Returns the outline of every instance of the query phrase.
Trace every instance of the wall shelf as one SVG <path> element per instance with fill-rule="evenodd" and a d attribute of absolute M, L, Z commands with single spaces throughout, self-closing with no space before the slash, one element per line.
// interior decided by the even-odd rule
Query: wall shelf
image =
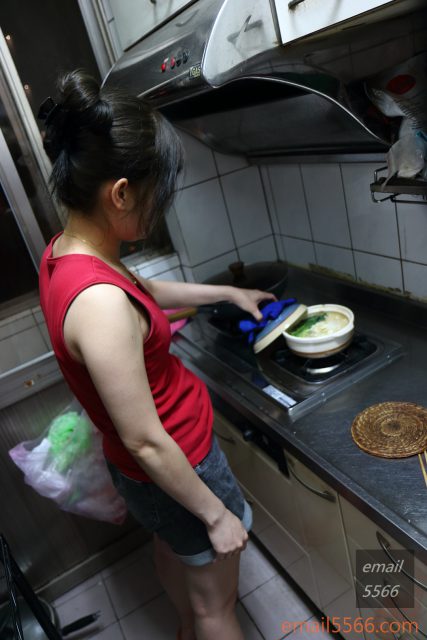
<path fill-rule="evenodd" d="M 372 199 L 375 203 L 380 203 L 389 200 L 396 203 L 419 204 L 423 204 L 427 205 L 427 181 L 419 179 L 409 179 L 393 177 L 385 185 L 386 177 L 378 175 L 381 171 L 387 171 L 387 167 L 381 167 L 374 172 L 374 182 L 370 184 L 371 195 Z M 401 195 L 417 196 L 423 198 L 414 200 L 404 199 L 400 198 Z M 384 197 L 379 197 L 374 194 L 389 194 Z"/>

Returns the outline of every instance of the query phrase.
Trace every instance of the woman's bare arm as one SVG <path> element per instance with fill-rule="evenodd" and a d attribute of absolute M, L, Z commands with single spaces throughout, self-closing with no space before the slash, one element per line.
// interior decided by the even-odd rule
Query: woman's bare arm
<path fill-rule="evenodd" d="M 73 302 L 67 314 L 64 325 L 64 333 L 67 345 L 86 366 L 101 398 L 125 446 L 155 483 L 205 523 L 212 543 L 220 558 L 245 547 L 247 535 L 239 519 L 235 517 L 199 478 L 180 448 L 164 429 L 159 419 L 149 385 L 145 368 L 143 346 L 143 335 L 148 333 L 148 320 L 131 304 L 124 291 L 112 285 L 100 284 L 86 289 Z"/>
<path fill-rule="evenodd" d="M 257 320 L 261 320 L 262 316 L 258 308 L 258 304 L 264 300 L 277 300 L 273 294 L 253 289 L 243 289 L 232 286 L 212 285 L 193 283 L 152 280 L 139 278 L 144 287 L 146 287 L 156 300 L 160 307 L 165 309 L 170 308 L 190 306 L 197 306 L 205 304 L 213 304 L 224 301 L 233 303 L 246 311 L 253 314 Z"/>

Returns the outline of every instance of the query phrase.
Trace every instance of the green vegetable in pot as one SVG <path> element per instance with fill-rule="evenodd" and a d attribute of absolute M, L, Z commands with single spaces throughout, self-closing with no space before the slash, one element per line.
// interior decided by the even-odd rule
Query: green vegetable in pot
<path fill-rule="evenodd" d="M 306 335 L 312 328 L 317 323 L 326 319 L 326 312 L 321 314 L 313 315 L 303 320 L 295 327 L 289 330 L 288 333 L 293 336 L 298 337 L 305 337 Z"/>

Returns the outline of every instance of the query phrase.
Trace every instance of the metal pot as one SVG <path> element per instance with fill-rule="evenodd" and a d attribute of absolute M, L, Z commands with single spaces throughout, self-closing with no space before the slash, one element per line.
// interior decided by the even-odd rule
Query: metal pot
<path fill-rule="evenodd" d="M 333 311 L 338 312 L 346 316 L 348 320 L 347 324 L 339 330 L 326 335 L 315 337 L 299 337 L 291 335 L 288 331 L 290 327 L 283 331 L 283 335 L 290 350 L 296 354 L 308 358 L 320 358 L 329 356 L 342 350 L 350 343 L 354 332 L 354 313 L 348 308 L 340 305 L 332 304 L 321 304 L 307 307 L 307 317 L 324 312 Z"/>
<path fill-rule="evenodd" d="M 256 289 L 273 293 L 277 299 L 281 298 L 286 287 L 288 270 L 285 262 L 276 261 L 274 262 L 262 262 L 246 265 L 242 262 L 237 262 L 230 264 L 227 271 L 211 277 L 202 283 L 206 284 L 233 286 L 248 289 Z M 241 319 L 249 314 L 230 302 L 220 302 L 215 304 L 203 305 L 183 309 L 169 316 L 170 322 L 193 316 L 199 313 L 208 313 L 213 316 L 222 318 Z"/>

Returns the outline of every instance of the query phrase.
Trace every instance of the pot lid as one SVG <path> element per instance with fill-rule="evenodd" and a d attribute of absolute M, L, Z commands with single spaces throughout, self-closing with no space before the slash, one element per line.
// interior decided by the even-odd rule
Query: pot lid
<path fill-rule="evenodd" d="M 258 334 L 253 347 L 255 353 L 258 353 L 268 346 L 281 335 L 281 334 L 303 318 L 307 312 L 307 306 L 302 304 L 295 303 L 285 308 L 281 314 L 275 319 L 268 323 L 266 327 Z"/>
<path fill-rule="evenodd" d="M 239 261 L 229 265 L 228 270 L 211 277 L 203 282 L 206 284 L 227 285 L 235 286 L 247 289 L 254 289 L 267 290 L 287 277 L 287 263 L 278 261 L 264 262 L 260 262 L 247 265 L 243 262 Z"/>

